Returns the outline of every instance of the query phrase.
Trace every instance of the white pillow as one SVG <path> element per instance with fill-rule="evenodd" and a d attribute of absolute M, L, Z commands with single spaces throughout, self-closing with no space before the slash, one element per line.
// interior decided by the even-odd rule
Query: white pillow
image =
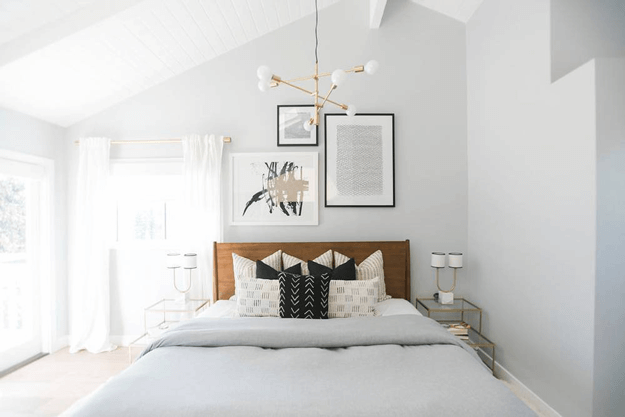
<path fill-rule="evenodd" d="M 271 280 L 252 278 L 240 278 L 239 285 L 236 289 L 237 301 L 236 300 L 238 317 L 279 317 L 279 301 L 280 297 L 279 286 L 279 280 Z"/>
<path fill-rule="evenodd" d="M 197 317 L 200 318 L 204 317 L 215 318 L 234 318 L 237 310 L 237 304 L 235 301 L 225 300 L 218 300 L 212 305 L 200 313 Z"/>
<path fill-rule="evenodd" d="M 376 315 L 375 306 L 378 300 L 378 294 L 379 278 L 369 280 L 331 280 L 328 298 L 328 318 L 342 318 L 368 316 L 372 316 Z"/>
<path fill-rule="evenodd" d="M 282 261 L 284 270 L 285 270 L 297 264 L 297 263 L 301 263 L 302 275 L 309 275 L 309 271 L 307 263 L 308 262 L 287 254 L 283 252 L 282 255 Z M 333 250 L 329 250 L 313 260 L 313 261 L 317 263 L 325 266 L 332 269 L 332 262 Z"/>
<path fill-rule="evenodd" d="M 358 265 L 356 265 L 356 274 L 357 280 L 372 280 L 379 277 L 379 284 L 378 293 L 379 297 L 378 301 L 381 301 L 392 298 L 386 294 L 384 278 L 384 273 L 382 251 L 378 250 L 371 255 Z M 336 251 L 334 253 L 335 268 L 347 262 L 350 258 Z"/>
<path fill-rule="evenodd" d="M 236 254 L 237 253 L 232 253 L 233 261 L 233 268 L 235 280 L 235 294 L 240 279 L 245 278 L 256 278 L 256 262 Z M 278 250 L 261 261 L 278 271 L 281 271 L 281 265 L 282 251 Z"/>
<path fill-rule="evenodd" d="M 381 316 L 404 315 L 417 315 L 421 316 L 422 314 L 416 309 L 415 305 L 407 300 L 397 298 L 399 299 L 389 299 L 378 303 L 375 307 L 377 315 Z"/>

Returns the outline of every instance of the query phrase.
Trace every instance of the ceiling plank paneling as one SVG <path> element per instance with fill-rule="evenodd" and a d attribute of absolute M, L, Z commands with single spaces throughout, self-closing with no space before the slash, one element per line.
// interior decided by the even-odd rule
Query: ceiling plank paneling
<path fill-rule="evenodd" d="M 479 7 L 482 4 L 483 0 L 411 0 L 415 3 L 428 8 L 465 23 L 471 18 L 473 14 Z"/>
<path fill-rule="evenodd" d="M 264 34 L 314 12 L 314 0 L 112 0 L 103 1 L 85 0 L 2 0 L 0 4 L 0 22 L 9 22 L 2 37 L 15 37 L 18 32 L 13 29 L 21 17 L 36 8 L 28 27 L 41 26 L 0 46 L 0 106 L 13 109 L 63 126 L 67 126 L 231 50 Z M 37 44 L 35 51 L 24 47 L 22 40 L 47 34 L 53 34 L 49 41 Z M 319 2 L 320 9 L 340 0 L 324 0 Z M 42 13 L 54 21 L 42 23 Z M 54 33 L 55 27 L 64 25 L 68 26 Z M 6 60 L 2 52 L 11 52 Z"/>

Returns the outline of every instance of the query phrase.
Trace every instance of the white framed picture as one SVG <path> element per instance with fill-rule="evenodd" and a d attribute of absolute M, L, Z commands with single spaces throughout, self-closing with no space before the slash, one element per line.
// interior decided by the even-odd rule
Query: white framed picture
<path fill-rule="evenodd" d="M 318 146 L 318 126 L 312 126 L 311 130 L 307 131 L 304 126 L 315 114 L 315 109 L 314 105 L 278 105 L 277 108 L 277 146 Z"/>
<path fill-rule="evenodd" d="M 325 114 L 325 207 L 395 207 L 394 172 L 394 114 L 360 114 L 350 117 L 344 114 Z"/>
<path fill-rule="evenodd" d="M 275 153 L 231 153 L 231 211 L 230 216 L 232 225 L 318 225 L 318 152 L 299 152 L 287 153 L 277 152 Z"/>

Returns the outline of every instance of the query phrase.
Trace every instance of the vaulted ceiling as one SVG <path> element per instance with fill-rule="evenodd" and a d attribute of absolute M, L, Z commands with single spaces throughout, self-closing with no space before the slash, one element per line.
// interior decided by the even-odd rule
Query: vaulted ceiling
<path fill-rule="evenodd" d="M 108 107 L 235 48 L 314 12 L 314 2 L 310 0 L 0 0 L 0 106 L 16 110 L 62 126 L 68 126 Z M 482 0 L 412 0 L 462 21 L 467 20 Z M 379 27 L 387 0 L 371 0 L 371 27 Z M 319 0 L 319 8 L 323 9 L 341 0 Z"/>

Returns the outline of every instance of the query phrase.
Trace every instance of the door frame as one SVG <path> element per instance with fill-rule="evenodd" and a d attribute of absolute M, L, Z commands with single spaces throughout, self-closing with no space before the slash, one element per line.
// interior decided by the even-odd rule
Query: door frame
<path fill-rule="evenodd" d="M 41 179 L 41 188 L 39 196 L 40 212 L 40 228 L 39 233 L 40 239 L 39 255 L 40 259 L 38 284 L 40 289 L 39 299 L 41 304 L 39 321 L 41 329 L 42 353 L 52 353 L 59 345 L 57 330 L 57 315 L 56 311 L 57 289 L 55 230 L 55 203 L 54 199 L 55 167 L 54 160 L 47 158 L 12 151 L 0 150 L 0 159 L 15 162 L 35 165 L 43 169 L 43 175 Z"/>

